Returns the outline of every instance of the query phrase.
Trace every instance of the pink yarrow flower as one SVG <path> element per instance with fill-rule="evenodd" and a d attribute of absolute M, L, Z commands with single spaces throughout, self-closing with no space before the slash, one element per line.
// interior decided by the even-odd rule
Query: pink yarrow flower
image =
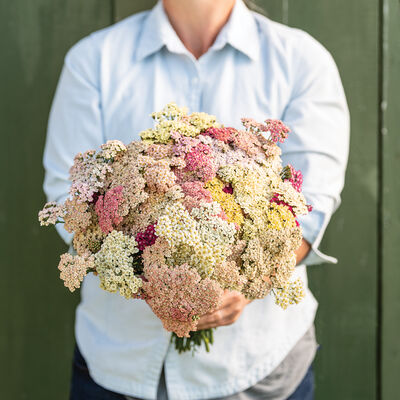
<path fill-rule="evenodd" d="M 171 136 L 174 140 L 175 143 L 172 147 L 172 153 L 176 156 L 183 156 L 190 152 L 193 148 L 197 146 L 200 142 L 198 138 L 195 138 L 184 136 L 176 132 L 171 132 Z"/>
<path fill-rule="evenodd" d="M 258 122 L 253 119 L 249 118 L 242 118 L 241 120 L 246 130 L 255 134 L 259 134 L 263 132 L 267 133 L 268 132 L 270 133 L 269 140 L 275 143 L 279 142 L 283 143 L 288 136 L 290 130 L 282 121 L 275 119 L 265 119 L 264 124 Z"/>
<path fill-rule="evenodd" d="M 77 197 L 78 201 L 90 203 L 93 201 L 93 196 L 95 192 L 93 190 L 87 183 L 78 181 L 71 184 L 70 193 L 73 196 Z"/>
<path fill-rule="evenodd" d="M 268 139 L 275 143 L 279 142 L 283 143 L 288 136 L 290 130 L 282 121 L 274 119 L 266 119 L 265 122 L 267 129 L 270 133 L 270 138 Z"/>
<path fill-rule="evenodd" d="M 288 167 L 290 171 L 290 178 L 288 179 L 291 183 L 295 190 L 297 190 L 298 192 L 302 192 L 301 191 L 303 180 L 303 176 L 300 170 L 295 170 L 295 169 L 292 165 L 288 164 Z"/>
<path fill-rule="evenodd" d="M 233 187 L 229 184 L 223 188 L 222 191 L 225 193 L 229 194 L 233 194 Z"/>
<path fill-rule="evenodd" d="M 241 118 L 241 121 L 246 130 L 251 132 L 254 133 L 267 132 L 268 130 L 267 126 L 263 124 L 258 122 L 255 120 L 251 118 Z"/>
<path fill-rule="evenodd" d="M 103 195 L 99 196 L 97 201 L 95 205 L 95 211 L 98 216 L 99 220 L 99 225 L 101 229 L 104 233 L 110 233 L 113 229 L 113 225 L 115 226 L 122 222 L 123 218 L 119 213 L 119 206 L 124 202 L 123 191 L 123 186 L 118 186 L 106 192 L 104 196 Z"/>
<path fill-rule="evenodd" d="M 202 133 L 205 136 L 209 136 L 213 138 L 221 141 L 225 143 L 229 143 L 232 139 L 232 135 L 236 132 L 236 129 L 229 127 L 215 128 L 217 127 L 210 127 Z"/>
<path fill-rule="evenodd" d="M 189 332 L 196 329 L 198 317 L 216 308 L 220 303 L 223 291 L 218 283 L 208 278 L 202 279 L 196 270 L 187 264 L 171 267 L 164 264 L 158 265 L 152 264 L 145 267 L 144 274 L 148 281 L 143 283 L 143 287 L 148 296 L 147 302 L 155 313 L 161 320 L 166 330 L 175 332 L 180 337 L 189 337 Z"/>
<path fill-rule="evenodd" d="M 201 179 L 204 183 L 212 179 L 216 176 L 217 166 L 215 165 L 210 147 L 202 143 L 198 143 L 189 153 L 187 153 L 185 158 L 186 164 L 185 171 L 195 172 L 199 179 Z"/>
<path fill-rule="evenodd" d="M 147 246 L 149 246 L 153 245 L 158 237 L 155 233 L 155 228 L 156 224 L 153 224 L 148 226 L 144 232 L 141 232 L 137 233 L 136 238 L 135 238 L 138 244 L 139 251 L 143 251 Z"/>
<path fill-rule="evenodd" d="M 211 203 L 213 200 L 211 193 L 206 189 L 204 187 L 204 183 L 199 181 L 189 181 L 181 183 L 181 187 L 185 196 L 183 200 L 183 203 L 190 212 L 193 208 L 201 207 L 199 206 L 203 203 Z"/>

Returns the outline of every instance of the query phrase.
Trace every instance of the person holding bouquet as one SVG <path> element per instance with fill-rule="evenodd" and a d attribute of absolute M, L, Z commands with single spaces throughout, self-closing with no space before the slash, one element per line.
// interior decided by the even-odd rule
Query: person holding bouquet
<path fill-rule="evenodd" d="M 287 27 L 249 10 L 242 0 L 162 0 L 152 10 L 137 14 L 88 36 L 73 46 L 67 54 L 51 110 L 44 159 L 46 173 L 44 187 L 49 201 L 62 202 L 69 196 L 69 171 L 76 153 L 99 147 L 109 139 L 129 143 L 151 123 L 150 113 L 172 101 L 187 106 L 192 111 L 203 111 L 214 115 L 227 126 L 238 127 L 242 115 L 256 120 L 281 119 L 291 130 L 290 138 L 281 145 L 283 161 L 303 171 L 303 192 L 313 211 L 299 219 L 304 238 L 298 250 L 295 276 L 307 283 L 306 265 L 337 261 L 332 257 L 322 254 L 318 247 L 332 214 L 339 205 L 348 153 L 349 117 L 345 96 L 335 63 L 326 49 L 305 32 Z M 100 289 L 97 276 L 87 275 L 83 283 L 80 303 L 77 309 L 75 331 L 77 342 L 70 399 L 238 399 L 312 399 L 314 390 L 312 364 L 317 347 L 313 324 L 318 303 L 308 288 L 302 302 L 283 311 L 270 296 L 251 302 L 238 292 L 225 291 L 221 305 L 214 311 L 200 317 L 197 329 L 217 328 L 212 351 L 198 350 L 194 356 L 190 353 L 179 354 L 170 343 L 170 335 L 145 302 L 125 300 Z M 56 225 L 65 242 L 71 245 L 72 237 L 61 225 Z"/>

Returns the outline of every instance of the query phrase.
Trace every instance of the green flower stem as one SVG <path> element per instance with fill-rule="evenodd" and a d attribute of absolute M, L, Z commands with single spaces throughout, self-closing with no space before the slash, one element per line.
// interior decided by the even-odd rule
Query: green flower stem
<path fill-rule="evenodd" d="M 174 342 L 176 350 L 180 353 L 192 350 L 193 354 L 203 343 L 207 352 L 210 352 L 210 347 L 213 343 L 213 329 L 206 329 L 204 330 L 194 331 L 190 332 L 190 337 L 186 338 L 186 337 L 180 338 L 174 332 L 171 337 L 171 342 Z"/>

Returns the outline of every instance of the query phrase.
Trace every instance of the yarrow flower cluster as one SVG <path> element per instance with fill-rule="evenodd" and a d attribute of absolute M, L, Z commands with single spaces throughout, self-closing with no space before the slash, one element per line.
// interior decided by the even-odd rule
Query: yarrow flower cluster
<path fill-rule="evenodd" d="M 143 283 L 142 279 L 135 275 L 135 270 L 133 266 L 134 262 L 134 256 L 138 251 L 137 244 L 134 238 L 125 235 L 120 231 L 114 230 L 106 237 L 101 247 L 100 251 L 95 254 L 95 266 L 101 282 L 100 287 L 112 293 L 119 291 L 120 294 L 128 299 L 134 297 L 138 292 Z"/>
<path fill-rule="evenodd" d="M 115 226 L 122 222 L 123 218 L 120 212 L 120 205 L 124 202 L 123 191 L 123 187 L 121 185 L 107 191 L 104 196 L 102 195 L 98 196 L 95 206 L 95 212 L 96 212 L 101 230 L 105 233 L 109 233 L 113 230 L 113 226 Z"/>
<path fill-rule="evenodd" d="M 105 143 L 105 144 L 101 145 L 102 153 L 102 157 L 107 160 L 111 160 L 115 158 L 120 154 L 126 151 L 126 149 L 125 145 L 121 142 L 117 140 L 110 140 Z"/>
<path fill-rule="evenodd" d="M 117 140 L 107 141 L 99 151 L 91 150 L 76 156 L 70 171 L 70 196 L 63 204 L 47 203 L 39 214 L 41 226 L 64 222 L 67 230 L 74 233 L 73 245 L 78 255 L 62 254 L 59 266 L 61 278 L 71 291 L 77 289 L 87 273 L 96 272 L 102 289 L 129 298 L 143 298 L 162 321 L 165 328 L 180 337 L 191 337 L 200 316 L 215 309 L 220 302 L 224 290 L 237 290 L 249 299 L 263 298 L 270 293 L 275 295 L 276 303 L 285 308 L 300 301 L 305 293 L 300 281 L 290 281 L 296 263 L 295 252 L 303 239 L 296 216 L 308 213 L 309 208 L 301 191 L 302 175 L 291 166 L 282 167 L 278 144 L 287 138 L 289 130 L 281 121 L 268 119 L 261 123 L 250 119 L 242 119 L 243 129 L 221 126 L 214 116 L 203 113 L 189 113 L 171 102 L 163 110 L 152 114 L 156 126 L 140 133 L 142 141 L 134 141 L 126 145 Z"/>
<path fill-rule="evenodd" d="M 288 136 L 289 132 L 290 132 L 289 128 L 285 126 L 283 122 L 279 120 L 267 119 L 262 124 L 250 118 L 242 118 L 242 122 L 245 127 L 251 132 L 255 134 L 269 133 L 269 140 L 275 143 L 279 142 L 283 143 Z"/>
<path fill-rule="evenodd" d="M 290 305 L 299 303 L 305 295 L 304 288 L 300 279 L 296 279 L 291 285 L 285 285 L 281 288 L 276 290 L 275 292 L 276 304 L 285 309 Z"/>
<path fill-rule="evenodd" d="M 142 252 L 145 248 L 154 244 L 157 238 L 157 236 L 155 233 L 155 224 L 153 224 L 148 226 L 144 232 L 139 232 L 136 236 L 136 240 L 138 244 L 138 249 Z"/>
<path fill-rule="evenodd" d="M 45 226 L 54 225 L 59 221 L 59 219 L 63 217 L 64 211 L 64 207 L 60 205 L 59 205 L 55 202 L 48 202 L 44 207 L 39 213 L 38 215 L 39 221 L 41 226 Z"/>
<path fill-rule="evenodd" d="M 91 255 L 86 257 L 84 256 L 74 256 L 68 253 L 64 253 L 60 258 L 60 261 L 58 267 L 60 271 L 60 278 L 64 281 L 64 285 L 72 292 L 76 289 L 80 287 L 80 285 L 87 273 L 89 271 L 94 269 L 94 257 Z"/>
<path fill-rule="evenodd" d="M 144 282 L 144 289 L 149 297 L 148 303 L 152 308 L 154 312 L 163 322 L 165 329 L 175 332 L 179 336 L 185 336 L 187 333 L 196 329 L 197 321 L 197 317 L 217 307 L 222 295 L 222 289 L 216 281 L 208 278 L 202 279 L 200 275 L 190 265 L 186 264 L 170 267 L 164 264 L 153 264 L 145 268 L 145 275 L 148 276 L 148 281 Z"/>

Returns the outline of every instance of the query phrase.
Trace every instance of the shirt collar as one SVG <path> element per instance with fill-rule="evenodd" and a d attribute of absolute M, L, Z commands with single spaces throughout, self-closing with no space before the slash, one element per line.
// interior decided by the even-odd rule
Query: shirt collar
<path fill-rule="evenodd" d="M 237 0 L 228 21 L 222 29 L 210 50 L 218 50 L 224 47 L 227 43 L 253 60 L 257 60 L 259 55 L 259 40 L 257 24 L 253 15 L 250 10 L 246 7 L 242 0 Z M 150 55 L 158 51 L 165 46 L 172 52 L 184 54 L 189 53 L 179 38 L 171 25 L 162 5 L 162 1 L 160 0 L 158 2 L 149 13 L 145 19 L 138 45 L 136 56 L 139 61 Z"/>

